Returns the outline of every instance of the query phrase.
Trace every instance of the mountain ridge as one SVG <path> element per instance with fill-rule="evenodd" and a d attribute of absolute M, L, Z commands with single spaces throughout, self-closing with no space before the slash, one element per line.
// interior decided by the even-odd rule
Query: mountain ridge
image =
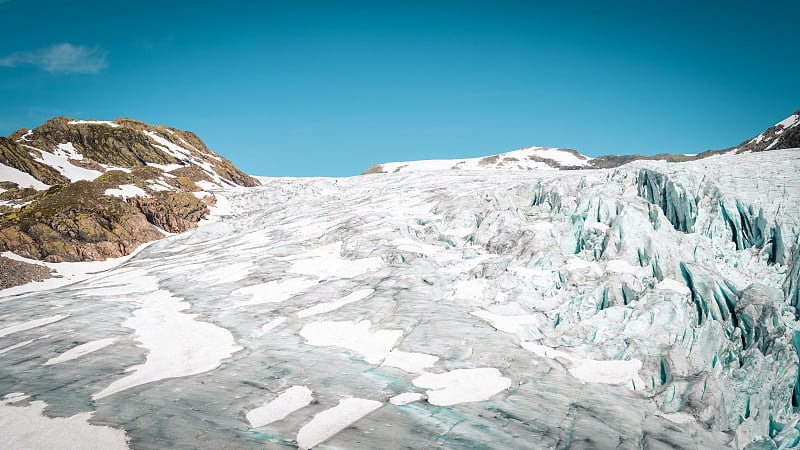
<path fill-rule="evenodd" d="M 681 154 L 663 153 L 652 155 L 631 154 L 619 155 L 614 154 L 591 157 L 584 155 L 573 149 L 529 146 L 514 151 L 473 158 L 438 160 L 427 160 L 379 163 L 368 168 L 362 174 L 370 174 L 412 171 L 456 170 L 563 170 L 598 169 L 614 168 L 638 160 L 662 160 L 672 162 L 682 162 L 698 160 L 715 155 L 727 153 L 739 153 L 747 151 L 765 151 L 800 147 L 800 109 L 758 135 L 735 146 L 719 150 L 707 150 L 697 154 Z M 570 164 L 565 162 L 566 155 L 573 155 L 580 161 Z M 554 156 L 553 152 L 561 152 L 562 156 Z"/>

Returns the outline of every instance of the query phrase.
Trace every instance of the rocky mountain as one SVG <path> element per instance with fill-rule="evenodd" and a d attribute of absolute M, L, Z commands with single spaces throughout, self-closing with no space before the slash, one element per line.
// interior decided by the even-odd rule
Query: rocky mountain
<path fill-rule="evenodd" d="M 10 251 L 24 257 L 54 262 L 102 260 L 128 254 L 140 245 L 162 237 L 167 233 L 182 232 L 195 226 L 207 213 L 216 200 L 210 191 L 232 186 L 256 186 L 260 182 L 238 170 L 230 161 L 211 151 L 194 133 L 127 119 L 108 121 L 76 120 L 58 116 L 35 128 L 18 130 L 7 137 L 0 137 L 0 251 Z"/>
<path fill-rule="evenodd" d="M 788 117 L 757 136 L 734 147 L 722 150 L 710 150 L 698 154 L 614 155 L 607 155 L 591 158 L 572 149 L 536 147 L 527 147 L 509 152 L 478 158 L 443 160 L 431 160 L 385 163 L 375 165 L 367 169 L 364 174 L 417 171 L 454 170 L 510 170 L 514 171 L 547 170 L 568 170 L 613 168 L 638 160 L 660 160 L 672 162 L 683 162 L 697 160 L 723 153 L 739 153 L 749 151 L 765 151 L 800 147 L 800 109 Z"/>
<path fill-rule="evenodd" d="M 738 153 L 749 151 L 755 152 L 789 148 L 800 148 L 800 109 L 788 117 L 757 136 L 738 145 L 728 150 Z"/>

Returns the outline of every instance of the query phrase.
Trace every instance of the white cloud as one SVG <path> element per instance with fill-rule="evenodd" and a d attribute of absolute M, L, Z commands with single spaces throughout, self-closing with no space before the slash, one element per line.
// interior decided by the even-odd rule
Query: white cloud
<path fill-rule="evenodd" d="M 106 52 L 98 47 L 90 48 L 85 46 L 60 43 L 46 48 L 33 51 L 15 53 L 0 59 L 0 67 L 15 67 L 29 65 L 36 66 L 50 73 L 97 73 L 107 66 L 106 57 Z"/>

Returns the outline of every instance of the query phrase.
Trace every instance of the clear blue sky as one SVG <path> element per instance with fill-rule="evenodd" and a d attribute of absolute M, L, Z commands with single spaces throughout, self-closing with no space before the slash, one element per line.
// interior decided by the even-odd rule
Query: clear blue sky
<path fill-rule="evenodd" d="M 251 174 L 278 176 L 355 175 L 377 162 L 419 159 L 471 157 L 502 152 L 529 145 L 572 147 L 588 155 L 667 152 L 690 153 L 731 146 L 754 135 L 800 108 L 799 2 L 709 1 L 436 2 L 230 1 L 225 2 L 0 0 L 0 134 L 36 125 L 55 115 L 106 120 L 123 116 L 195 131 L 207 144 Z"/>

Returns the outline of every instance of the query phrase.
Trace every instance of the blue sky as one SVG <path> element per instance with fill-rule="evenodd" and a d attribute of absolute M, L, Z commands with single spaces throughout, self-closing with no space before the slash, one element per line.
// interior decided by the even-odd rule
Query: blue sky
<path fill-rule="evenodd" d="M 594 1 L 550 2 L 446 2 L 442 1 L 366 2 L 295 1 L 277 2 L 154 2 L 0 0 L 0 134 L 34 126 L 55 115 L 106 120 L 122 116 L 194 131 L 212 148 L 252 174 L 282 176 L 348 176 L 384 161 L 482 156 L 530 145 L 572 147 L 588 155 L 667 152 L 690 153 L 731 146 L 758 133 L 800 108 L 797 20 L 800 2 L 679 1 L 661 2 Z"/>

